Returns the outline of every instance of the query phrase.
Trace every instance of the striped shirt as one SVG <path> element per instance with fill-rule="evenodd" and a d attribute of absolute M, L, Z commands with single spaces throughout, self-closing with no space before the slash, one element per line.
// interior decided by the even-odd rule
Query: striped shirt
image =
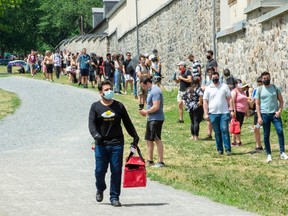
<path fill-rule="evenodd" d="M 193 78 L 195 76 L 200 76 L 200 74 L 198 70 L 198 68 L 199 66 L 201 70 L 201 65 L 199 61 L 196 60 L 192 62 L 192 67 L 191 65 L 192 69 L 192 74 Z"/>

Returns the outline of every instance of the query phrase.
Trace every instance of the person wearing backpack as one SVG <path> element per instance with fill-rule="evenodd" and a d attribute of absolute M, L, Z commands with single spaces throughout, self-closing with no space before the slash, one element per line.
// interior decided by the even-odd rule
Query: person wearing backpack
<path fill-rule="evenodd" d="M 258 123 L 263 126 L 264 134 L 264 140 L 265 148 L 267 156 L 267 161 L 268 163 L 272 162 L 272 159 L 270 143 L 270 131 L 271 123 L 273 123 L 278 137 L 278 141 L 280 149 L 280 158 L 284 160 L 288 160 L 288 157 L 285 152 L 285 145 L 283 129 L 281 115 L 283 108 L 283 98 L 281 93 L 278 87 L 277 88 L 274 84 L 270 84 L 270 73 L 265 71 L 261 75 L 263 85 L 259 87 L 256 93 L 255 99 L 258 119 Z"/>

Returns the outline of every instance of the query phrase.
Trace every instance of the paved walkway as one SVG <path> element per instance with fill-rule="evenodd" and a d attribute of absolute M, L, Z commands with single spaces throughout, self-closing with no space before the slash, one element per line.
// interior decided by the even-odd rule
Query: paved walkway
<path fill-rule="evenodd" d="M 14 115 L 7 117 L 0 122 L 0 216 L 84 216 L 107 215 L 128 216 L 132 215 L 151 216 L 171 215 L 176 216 L 201 215 L 253 215 L 236 208 L 227 206 L 213 202 L 206 198 L 197 196 L 162 185 L 156 182 L 148 181 L 146 188 L 130 189 L 122 189 L 121 200 L 123 207 L 119 208 L 111 207 L 109 201 L 109 191 L 105 190 L 103 203 L 97 203 L 95 199 L 94 172 L 94 156 L 90 148 L 91 138 L 87 128 L 88 114 L 91 103 L 99 98 L 94 92 L 63 85 L 54 84 L 46 82 L 18 77 L 11 77 L 7 78 L 0 78 L 0 88 L 11 91 L 16 92 L 22 100 L 21 106 Z"/>

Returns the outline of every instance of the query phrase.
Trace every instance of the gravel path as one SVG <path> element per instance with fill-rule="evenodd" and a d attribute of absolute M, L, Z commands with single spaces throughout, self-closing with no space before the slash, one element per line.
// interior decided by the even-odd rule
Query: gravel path
<path fill-rule="evenodd" d="M 131 189 L 122 189 L 121 201 L 124 207 L 120 208 L 111 207 L 109 203 L 109 190 L 105 191 L 103 203 L 96 203 L 95 198 L 94 173 L 94 156 L 90 148 L 91 138 L 87 128 L 88 114 L 91 104 L 100 97 L 94 92 L 69 86 L 50 83 L 42 81 L 18 77 L 0 78 L 0 88 L 17 93 L 22 101 L 21 107 L 12 115 L 0 121 L 0 216 L 82 216 L 109 215 L 126 216 L 139 214 L 152 216 L 169 215 L 177 216 L 196 215 L 253 215 L 236 208 L 215 203 L 205 198 L 193 195 L 148 180 L 147 188 Z"/>

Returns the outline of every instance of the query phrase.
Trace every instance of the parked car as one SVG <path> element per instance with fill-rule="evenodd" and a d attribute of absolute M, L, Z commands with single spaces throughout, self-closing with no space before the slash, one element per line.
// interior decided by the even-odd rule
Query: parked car
<path fill-rule="evenodd" d="M 7 71 L 8 73 L 12 73 L 12 67 L 14 66 L 19 67 L 18 72 L 21 73 L 25 73 L 25 71 L 28 72 L 27 69 L 28 68 L 29 68 L 26 61 L 22 60 L 15 60 L 13 61 L 9 61 L 7 67 Z"/>
<path fill-rule="evenodd" d="M 0 59 L 0 65 L 8 65 L 8 62 L 11 60 L 7 59 Z"/>

